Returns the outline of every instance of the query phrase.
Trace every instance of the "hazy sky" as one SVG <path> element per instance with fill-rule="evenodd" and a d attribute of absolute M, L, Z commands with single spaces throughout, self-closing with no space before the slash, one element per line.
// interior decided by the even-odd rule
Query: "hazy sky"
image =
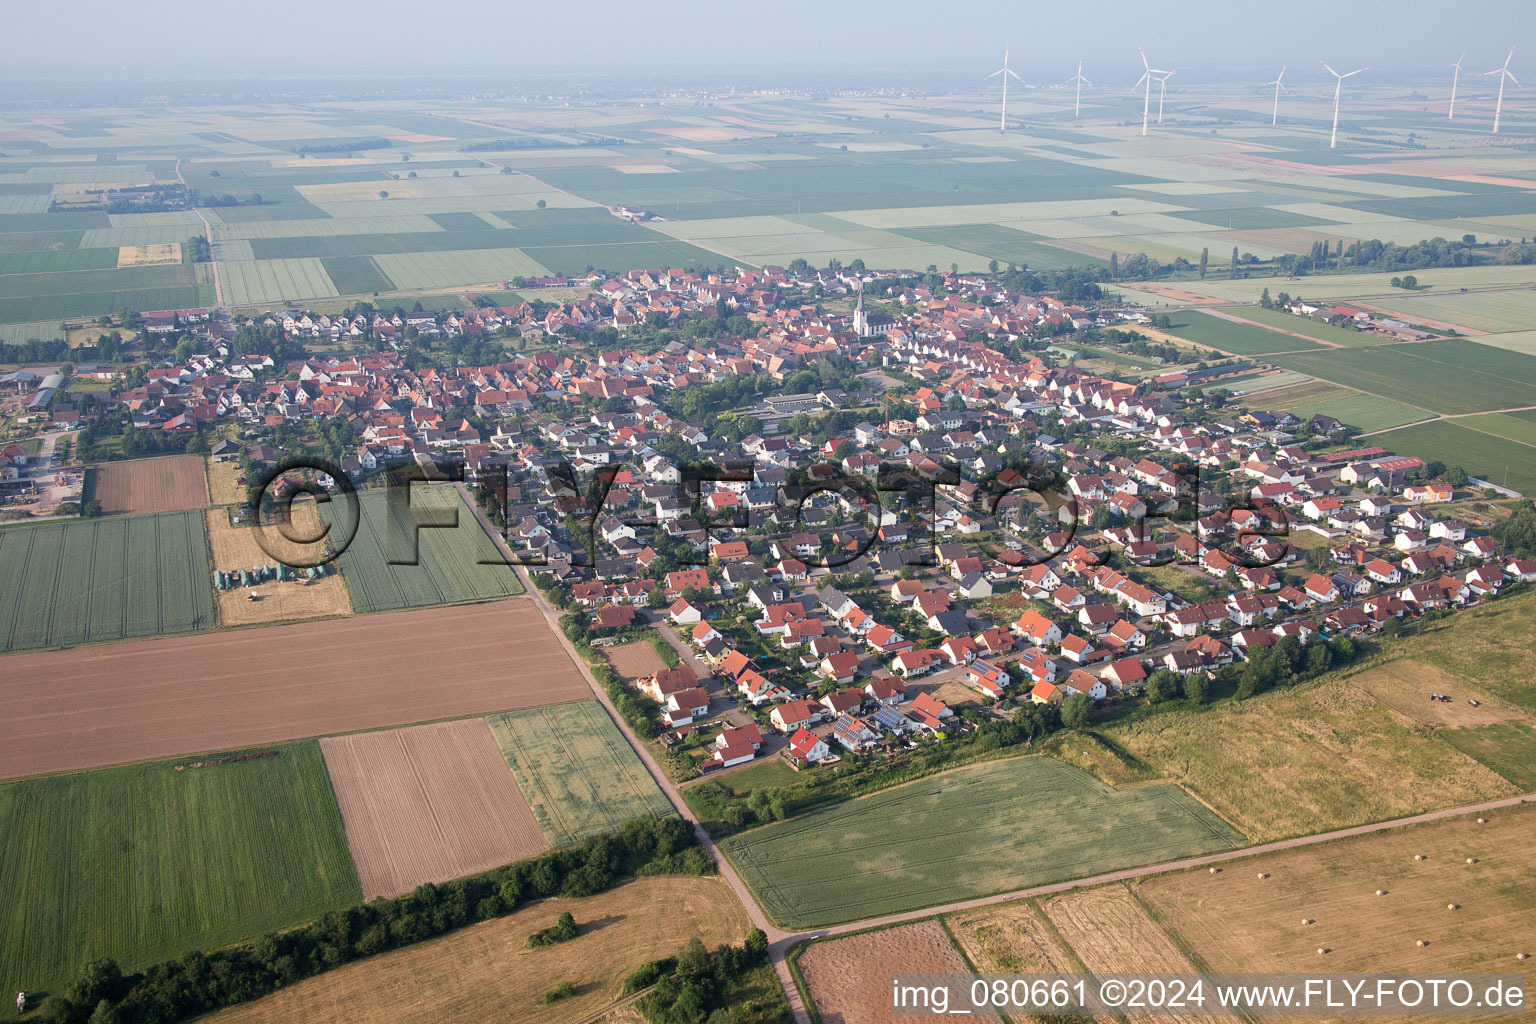
<path fill-rule="evenodd" d="M 75 0 L 65 7 L 7 0 L 0 49 L 0 76 L 171 79 L 191 74 L 379 74 L 488 73 L 512 82 L 542 73 L 609 74 L 644 71 L 682 78 L 689 72 L 874 71 L 898 81 L 903 71 L 971 73 L 996 67 L 1003 43 L 1012 43 L 1015 65 L 1028 80 L 1055 81 L 1082 56 L 1089 76 L 1115 81 L 1134 70 L 1137 43 L 1144 43 L 1155 66 L 1177 67 L 1187 81 L 1218 71 L 1270 73 L 1273 65 L 1371 64 L 1385 73 L 1444 66 L 1465 46 L 1471 70 L 1497 66 L 1511 43 L 1524 43 L 1536 63 L 1536 2 L 1528 0 L 1299 0 L 1264 5 L 1245 0 L 1083 0 L 1049 3 L 996 2 L 922 3 L 904 0 L 878 2 L 616 3 L 602 0 L 554 3 L 478 0 L 268 0 L 262 3 L 155 0 L 128 6 L 117 0 Z M 1518 50 L 1511 69 L 1525 69 Z"/>

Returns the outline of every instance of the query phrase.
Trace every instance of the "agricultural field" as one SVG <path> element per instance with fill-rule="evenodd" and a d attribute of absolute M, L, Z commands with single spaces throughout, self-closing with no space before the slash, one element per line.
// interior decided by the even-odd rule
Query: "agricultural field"
<path fill-rule="evenodd" d="M 1448 466 L 1460 466 L 1473 476 L 1501 486 L 1512 488 L 1526 495 L 1536 495 L 1536 449 L 1529 445 L 1464 426 L 1457 420 L 1440 420 L 1433 422 L 1409 426 L 1376 435 L 1371 442 L 1396 453 L 1416 455 L 1428 461 L 1440 460 Z"/>
<path fill-rule="evenodd" d="M 1167 934 L 1211 972 L 1293 972 L 1302 962 L 1325 963 L 1329 972 L 1517 972 L 1516 953 L 1536 953 L 1536 889 L 1529 885 L 1529 859 L 1522 854 L 1536 844 L 1536 808 L 1523 806 L 1487 812 L 1488 823 L 1479 825 L 1476 817 L 1460 817 L 1244 859 L 1213 875 L 1202 868 L 1134 881 L 1132 890 Z"/>
<path fill-rule="evenodd" d="M 174 242 L 144 245 L 120 245 L 116 266 L 120 267 L 151 266 L 181 263 L 183 258 L 181 242 Z"/>
<path fill-rule="evenodd" d="M 1501 350 L 1462 339 L 1360 348 L 1279 354 L 1268 357 L 1276 364 L 1345 386 L 1447 414 L 1492 411 L 1507 408 L 1536 406 L 1536 357 Z"/>
<path fill-rule="evenodd" d="M 519 790 L 485 721 L 478 718 L 321 739 L 320 746 L 365 898 L 397 896 L 427 882 L 444 882 L 541 854 L 549 846 Z"/>
<path fill-rule="evenodd" d="M 311 742 L 271 749 L 271 757 L 176 769 L 187 762 L 158 762 L 0 785 L 0 883 L 12 896 L 0 918 L 0 982 L 6 990 L 59 991 L 94 957 L 111 956 L 129 971 L 195 949 L 208 949 L 302 922 L 360 901 L 361 891 L 346 848 L 342 825 L 316 744 Z"/>
<path fill-rule="evenodd" d="M 630 682 L 653 674 L 666 666 L 649 642 L 638 641 L 622 645 L 607 648 L 603 651 L 613 668 L 624 681 Z"/>
<path fill-rule="evenodd" d="M 345 582 L 339 574 L 334 573 L 323 578 L 286 581 L 273 580 L 255 587 L 239 587 L 213 593 L 221 623 L 226 626 L 264 624 L 352 614 L 352 606 Z M 233 526 L 226 508 L 214 508 L 206 513 L 213 570 L 228 572 L 271 564 L 304 548 L 286 541 L 274 526 L 266 532 L 273 550 L 272 554 L 262 547 L 253 528 Z M 302 536 L 314 536 L 319 530 L 318 516 L 313 503 L 300 501 L 293 504 L 292 516 L 295 530 Z"/>
<path fill-rule="evenodd" d="M 1379 669 L 1375 662 L 1296 687 L 1196 711 L 1176 710 L 1101 729 L 1102 733 L 1159 776 L 1179 782 L 1258 842 L 1385 820 L 1517 793 L 1516 784 L 1500 774 L 1500 754 L 1483 758 L 1462 751 L 1468 746 L 1445 738 L 1463 729 L 1526 720 L 1536 703 L 1536 688 L 1530 684 L 1532 655 L 1520 643 L 1536 631 L 1531 609 L 1536 596 L 1519 594 L 1397 643 L 1391 664 Z M 1455 695 L 1458 706 L 1428 705 L 1429 691 Z M 1482 696 L 1489 705 L 1475 714 L 1459 705 L 1469 696 Z M 1341 775 L 1337 765 L 1348 763 L 1351 771 Z"/>
<path fill-rule="evenodd" d="M 1044 757 L 1019 757 L 959 769 L 733 836 L 720 844 L 772 920 L 787 928 L 810 928 L 1074 878 L 1114 869 L 1237 847 L 1244 838 L 1175 785 L 1155 785 L 1115 791 L 1072 766 Z M 1020 834 L 1037 837 L 1026 848 L 1017 844 Z"/>
<path fill-rule="evenodd" d="M 1235 322 L 1200 310 L 1193 310 L 1171 314 L 1172 325 L 1167 332 L 1202 346 L 1237 355 L 1266 355 L 1279 352 L 1319 349 L 1319 345 L 1310 340 L 1281 333 L 1251 324 Z"/>
<path fill-rule="evenodd" d="M 400 612 L 48 652 L 15 653 L 0 661 L 0 778 L 69 771 L 103 765 L 475 715 L 590 697 L 591 691 L 529 600 Z M 202 573 L 193 585 L 203 595 L 211 591 Z M 451 650 L 453 672 L 444 672 L 445 652 Z"/>
<path fill-rule="evenodd" d="M 570 845 L 588 836 L 614 831 L 627 820 L 648 816 L 667 816 L 675 811 L 600 703 L 589 700 L 493 715 L 487 721 L 521 790 L 552 847 Z"/>
<path fill-rule="evenodd" d="M 212 1024 L 480 1024 L 494 1019 L 523 1024 L 578 1024 L 619 999 L 624 977 L 647 961 L 670 955 L 695 936 L 709 948 L 724 943 L 741 944 L 751 925 L 729 885 L 718 877 L 662 876 L 639 878 L 592 897 L 542 900 L 501 918 L 472 925 L 439 938 L 348 965 L 206 1018 Z M 526 936 L 552 925 L 561 912 L 570 912 L 578 926 L 578 938 L 546 947 L 527 948 Z M 542 996 L 564 980 L 572 982 L 578 994 L 549 1006 Z"/>
<path fill-rule="evenodd" d="M 165 457 L 105 463 L 97 468 L 94 497 L 101 505 L 103 514 L 153 513 L 205 508 L 210 502 L 201 456 L 178 455 Z"/>
<path fill-rule="evenodd" d="M 892 1007 L 890 971 L 939 974 L 966 972 L 969 967 L 939 920 L 930 920 L 816 942 L 807 946 L 796 961 L 810 998 L 823 1021 L 844 1021 L 862 1024 L 902 1024 L 912 1018 L 896 1014 Z"/>
<path fill-rule="evenodd" d="M 248 499 L 248 494 L 244 485 L 236 481 L 242 480 L 238 463 L 232 462 L 215 462 L 211 458 L 206 460 L 207 487 L 211 505 L 216 506 L 236 505 Z"/>
<path fill-rule="evenodd" d="M 1434 414 L 1428 410 L 1374 395 L 1356 393 L 1342 397 L 1334 397 L 1319 401 L 1290 404 L 1281 407 L 1303 418 L 1321 414 L 1333 417 L 1350 426 L 1369 432 L 1385 430 L 1432 418 Z"/>
<path fill-rule="evenodd" d="M 1493 413 L 1456 418 L 1455 425 L 1475 430 L 1536 448 L 1536 413 L 1528 411 L 1510 413 Z"/>
<path fill-rule="evenodd" d="M 0 652 L 211 629 L 215 619 L 207 566 L 207 540 L 200 511 L 182 511 L 21 526 L 0 530 L 0 578 L 7 582 L 0 590 Z"/>
<path fill-rule="evenodd" d="M 1017 900 L 991 906 L 951 913 L 942 918 L 945 927 L 974 970 L 983 973 L 1075 973 L 1081 970 L 1081 963 L 1042 914 L 1036 900 Z"/>
<path fill-rule="evenodd" d="M 218 267 L 226 303 L 235 307 L 264 304 L 282 304 L 292 301 L 335 297 L 340 294 L 319 258 L 297 258 L 256 261 L 222 262 Z"/>
<path fill-rule="evenodd" d="M 412 487 L 409 506 L 421 516 L 454 517 L 457 525 L 441 528 L 423 527 L 417 532 L 411 511 L 395 520 L 387 491 L 372 491 L 359 494 L 360 522 L 350 545 L 337 559 L 356 610 L 362 612 L 496 599 L 523 593 L 516 575 L 455 490 L 451 487 Z M 333 501 L 321 514 L 336 530 L 345 506 Z"/>

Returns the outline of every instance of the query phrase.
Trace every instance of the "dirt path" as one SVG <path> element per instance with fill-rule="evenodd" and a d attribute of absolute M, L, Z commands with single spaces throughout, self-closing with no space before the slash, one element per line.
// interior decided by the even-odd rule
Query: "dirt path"
<path fill-rule="evenodd" d="M 215 290 L 216 306 L 220 307 L 224 304 L 220 279 L 217 262 L 214 253 L 214 239 L 211 224 L 201 209 L 195 208 L 193 210 L 202 222 L 205 230 L 204 234 L 209 250 L 209 264 Z M 181 158 L 178 157 L 175 168 L 175 172 L 179 182 L 185 187 L 187 184 L 180 170 Z"/>

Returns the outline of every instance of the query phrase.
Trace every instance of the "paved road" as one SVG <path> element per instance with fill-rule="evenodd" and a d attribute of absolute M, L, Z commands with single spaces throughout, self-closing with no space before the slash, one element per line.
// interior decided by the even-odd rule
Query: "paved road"
<path fill-rule="evenodd" d="M 526 570 L 520 567 L 515 570 L 567 653 L 679 814 L 692 825 L 701 844 L 713 857 L 723 878 L 732 886 L 754 926 L 763 929 L 769 940 L 771 957 L 797 1024 L 812 1023 L 788 968 L 786 954 L 800 942 L 1008 902 L 1173 871 L 1216 865 L 1239 859 L 1475 813 L 1491 811 L 1536 801 L 1536 793 L 1432 812 L 1212 854 L 1117 871 L 1076 880 L 1039 886 L 902 913 L 860 920 L 812 931 L 792 932 L 773 925 L 742 880 L 694 816 L 678 790 L 652 758 L 647 744 L 636 738 L 558 626 L 558 614 L 529 580 Z M 461 483 L 459 490 L 483 527 L 510 562 L 512 554 L 495 529 Z"/>

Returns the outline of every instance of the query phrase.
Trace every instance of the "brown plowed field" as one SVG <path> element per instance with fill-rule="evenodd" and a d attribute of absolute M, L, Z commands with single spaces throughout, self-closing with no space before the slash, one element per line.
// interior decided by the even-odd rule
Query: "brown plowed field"
<path fill-rule="evenodd" d="M 0 779 L 353 731 L 383 728 L 587 698 L 593 693 L 529 599 L 525 597 L 491 603 L 375 614 L 344 619 L 10 655 L 0 658 Z"/>
<path fill-rule="evenodd" d="M 823 1024 L 901 1024 L 918 1018 L 896 1014 L 892 1005 L 891 973 L 959 973 L 969 969 L 938 920 L 930 920 L 813 944 L 799 958 L 798 965 Z"/>
<path fill-rule="evenodd" d="M 395 730 L 321 739 L 320 746 L 342 816 L 347 840 L 365 898 L 399 895 L 425 882 L 443 882 L 537 855 L 549 847 L 484 719 L 474 718 Z"/>
<path fill-rule="evenodd" d="M 628 682 L 655 674 L 666 666 L 650 643 L 642 641 L 607 648 L 605 652 L 611 665 L 621 678 Z"/>
<path fill-rule="evenodd" d="M 98 467 L 94 494 L 104 514 L 148 513 L 203 508 L 209 504 L 206 476 L 201 456 L 180 455 L 110 463 Z"/>

